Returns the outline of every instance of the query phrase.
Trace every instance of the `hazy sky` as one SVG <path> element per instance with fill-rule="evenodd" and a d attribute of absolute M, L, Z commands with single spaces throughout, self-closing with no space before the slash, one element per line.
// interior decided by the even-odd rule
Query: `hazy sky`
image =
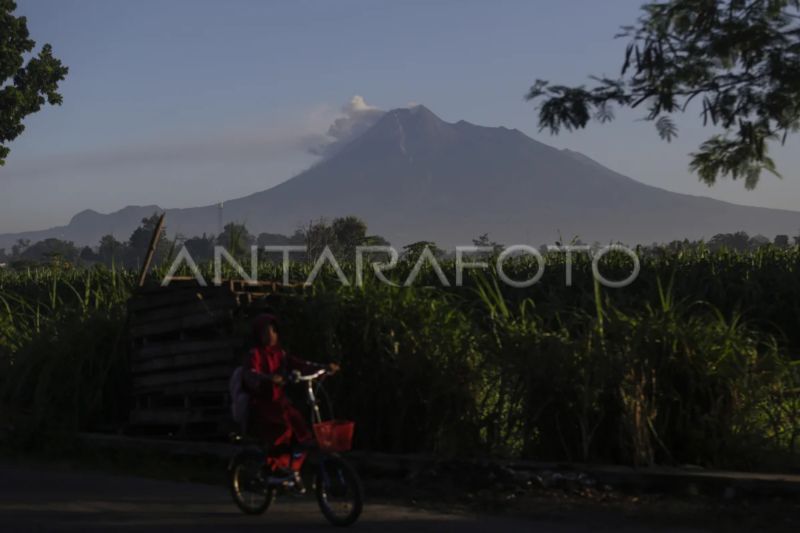
<path fill-rule="evenodd" d="M 14 144 L 6 167 L 0 167 L 0 233 L 61 225 L 82 208 L 108 212 L 133 204 L 158 204 L 167 208 L 207 204 L 263 190 L 286 179 L 317 160 L 309 152 L 354 95 L 362 95 L 369 104 L 386 109 L 422 102 L 445 120 L 518 128 L 544 143 L 577 150 L 626 175 L 674 191 L 707 195 L 737 203 L 794 209 L 800 208 L 800 157 L 797 137 L 772 152 L 785 179 L 764 176 L 757 191 L 746 192 L 741 182 L 724 182 L 710 189 L 687 172 L 688 155 L 710 132 L 691 116 L 680 121 L 679 139 L 669 144 L 660 141 L 652 125 L 638 120 L 642 113 L 619 113 L 616 122 L 554 137 L 538 132 L 534 108 L 522 97 L 536 77 L 579 84 L 590 74 L 617 75 L 625 42 L 612 38 L 620 25 L 634 22 L 642 0 L 398 1 L 230 1 L 18 0 L 18 12 L 27 16 L 32 36 L 40 45 L 48 41 L 71 71 L 63 86 L 64 105 L 46 108 L 26 121 L 27 129 Z"/>

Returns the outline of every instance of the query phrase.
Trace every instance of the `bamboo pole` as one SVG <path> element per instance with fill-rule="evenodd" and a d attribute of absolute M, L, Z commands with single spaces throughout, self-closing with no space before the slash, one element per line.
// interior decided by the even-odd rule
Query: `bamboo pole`
<path fill-rule="evenodd" d="M 142 287 L 144 285 L 146 277 L 148 271 L 157 246 L 160 239 L 162 230 L 164 225 L 165 217 L 166 213 L 162 213 L 152 235 L 146 257 L 141 269 L 138 283 L 138 287 Z"/>

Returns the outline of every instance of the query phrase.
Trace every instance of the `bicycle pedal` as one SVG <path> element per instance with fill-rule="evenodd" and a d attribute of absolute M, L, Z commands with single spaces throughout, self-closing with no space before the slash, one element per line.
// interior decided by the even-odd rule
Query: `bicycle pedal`
<path fill-rule="evenodd" d="M 283 488 L 280 493 L 285 497 L 292 498 L 296 499 L 305 497 L 307 493 L 304 488 L 299 490 L 293 487 L 291 488 Z"/>
<path fill-rule="evenodd" d="M 266 481 L 269 486 L 281 487 L 286 488 L 291 488 L 294 484 L 294 480 L 293 476 L 285 476 L 279 477 L 273 476 L 269 476 Z"/>

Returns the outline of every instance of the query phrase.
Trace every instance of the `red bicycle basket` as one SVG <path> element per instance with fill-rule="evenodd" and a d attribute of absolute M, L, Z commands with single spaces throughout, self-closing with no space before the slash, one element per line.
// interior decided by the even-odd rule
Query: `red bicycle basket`
<path fill-rule="evenodd" d="M 313 429 L 320 449 L 324 451 L 337 452 L 343 452 L 351 449 L 355 423 L 356 422 L 343 420 L 333 420 L 314 424 Z"/>

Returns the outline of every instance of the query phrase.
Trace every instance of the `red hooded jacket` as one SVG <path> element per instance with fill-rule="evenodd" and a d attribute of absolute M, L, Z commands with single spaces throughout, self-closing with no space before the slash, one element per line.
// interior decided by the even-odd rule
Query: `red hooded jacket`
<path fill-rule="evenodd" d="M 288 444 L 293 440 L 305 442 L 311 439 L 311 433 L 302 415 L 289 400 L 285 393 L 284 386 L 262 381 L 255 393 L 251 395 L 251 426 L 256 434 L 260 435 L 273 445 Z M 290 371 L 297 370 L 303 373 L 309 373 L 323 366 L 287 354 L 279 345 L 269 346 L 265 337 L 268 325 L 276 319 L 270 315 L 261 315 L 254 321 L 254 334 L 255 344 L 249 353 L 249 360 L 245 366 L 250 371 L 263 375 L 280 374 L 286 379 Z"/>

